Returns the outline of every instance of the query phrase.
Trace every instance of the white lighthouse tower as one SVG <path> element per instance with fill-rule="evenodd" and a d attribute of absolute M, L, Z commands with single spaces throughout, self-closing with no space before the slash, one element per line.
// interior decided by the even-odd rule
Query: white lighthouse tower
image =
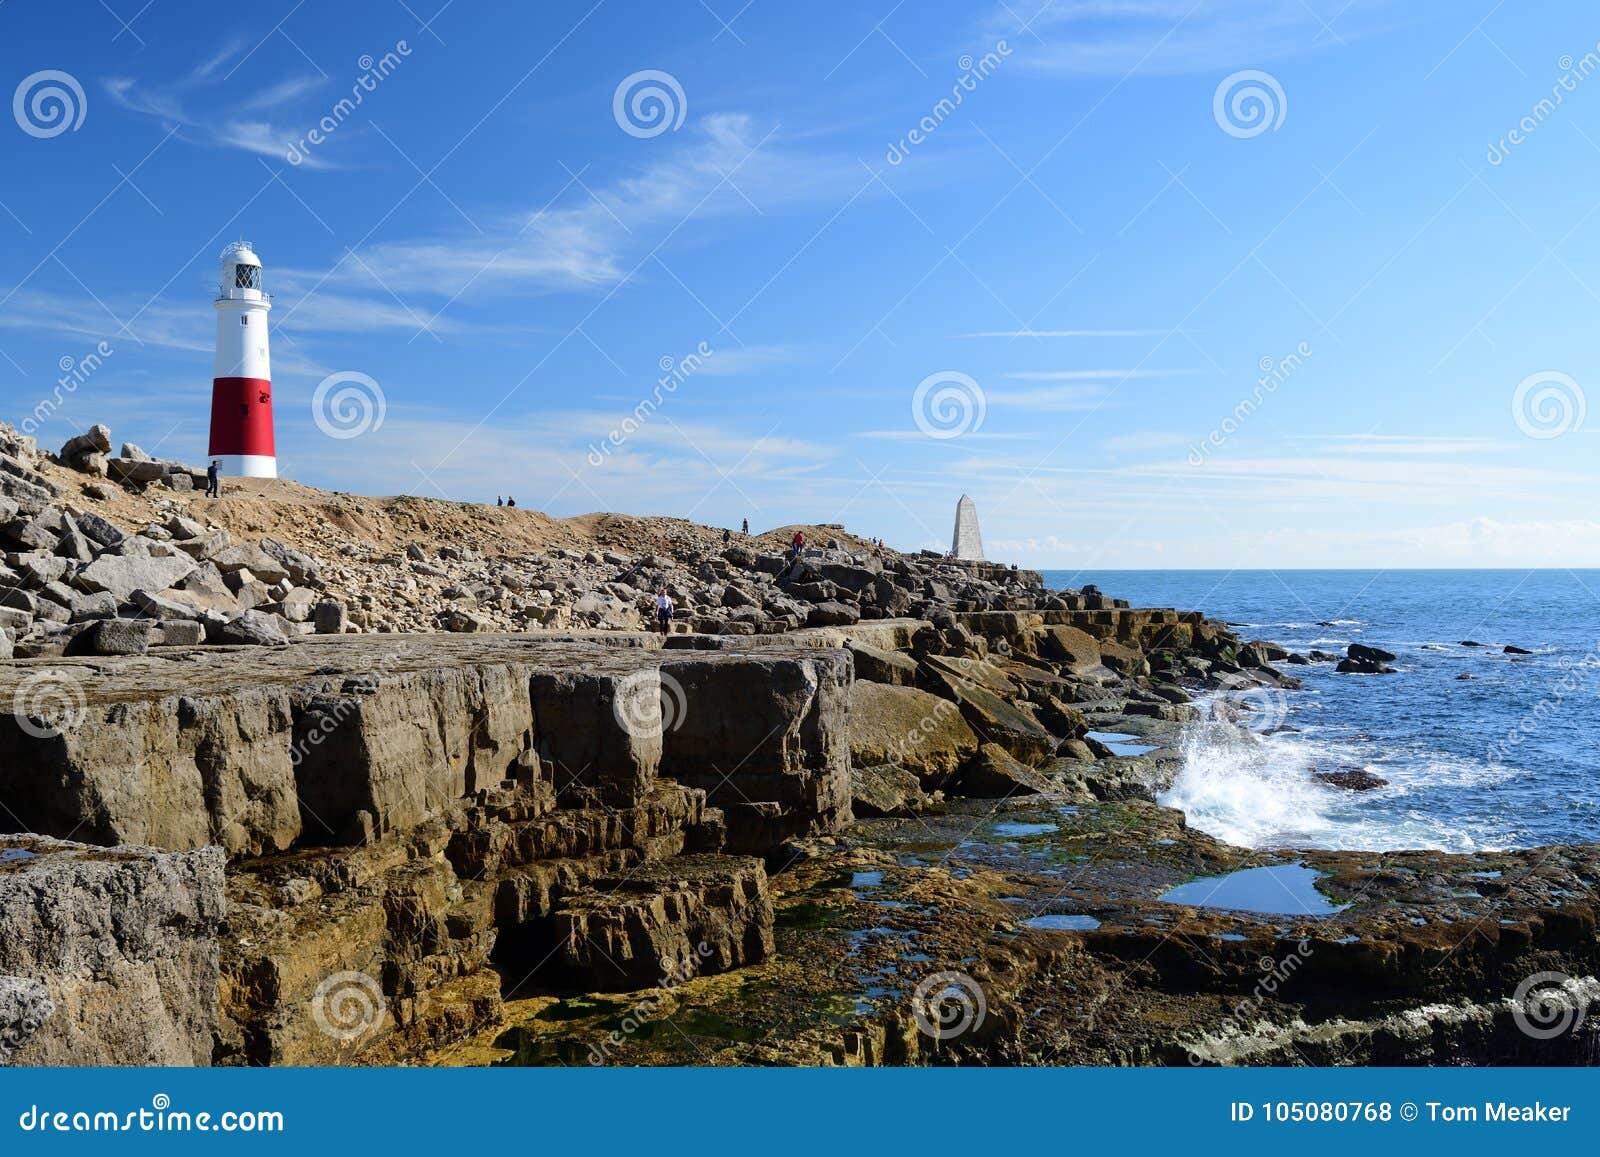
<path fill-rule="evenodd" d="M 221 460 L 221 473 L 232 476 L 271 478 L 277 477 L 271 399 L 271 379 L 267 319 L 272 304 L 263 289 L 261 262 L 248 243 L 240 240 L 227 246 L 221 254 L 220 282 L 216 299 L 217 330 L 209 456 Z"/>

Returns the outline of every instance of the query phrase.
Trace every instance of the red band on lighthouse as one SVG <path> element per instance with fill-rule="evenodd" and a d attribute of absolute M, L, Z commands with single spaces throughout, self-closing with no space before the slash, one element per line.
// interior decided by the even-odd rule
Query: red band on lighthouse
<path fill-rule="evenodd" d="M 209 450 L 209 455 L 240 455 L 275 457 L 270 381 L 257 378 L 225 377 L 214 379 Z"/>

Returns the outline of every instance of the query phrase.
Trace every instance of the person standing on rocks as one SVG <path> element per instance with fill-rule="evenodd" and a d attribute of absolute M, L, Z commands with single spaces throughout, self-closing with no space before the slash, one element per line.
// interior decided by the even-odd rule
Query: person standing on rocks
<path fill-rule="evenodd" d="M 504 507 L 505 503 L 503 497 L 497 495 L 497 507 Z"/>
<path fill-rule="evenodd" d="M 749 529 L 749 523 L 747 518 L 745 518 L 742 523 L 742 535 L 748 536 L 750 532 Z"/>
<path fill-rule="evenodd" d="M 797 530 L 793 537 L 791 545 L 791 551 L 793 560 L 798 561 L 804 549 L 805 540 L 803 532 Z"/>
<path fill-rule="evenodd" d="M 206 496 L 212 498 L 220 498 L 220 459 L 213 459 L 207 469 L 207 485 Z"/>
<path fill-rule="evenodd" d="M 725 529 L 723 533 L 723 542 L 724 546 L 730 545 L 731 539 L 731 530 Z"/>
<path fill-rule="evenodd" d="M 673 616 L 673 603 L 664 585 L 659 591 L 656 599 L 657 615 L 660 634 L 664 636 L 669 635 Z"/>
<path fill-rule="evenodd" d="M 508 496 L 506 500 L 506 506 L 514 508 L 516 505 L 514 497 Z"/>

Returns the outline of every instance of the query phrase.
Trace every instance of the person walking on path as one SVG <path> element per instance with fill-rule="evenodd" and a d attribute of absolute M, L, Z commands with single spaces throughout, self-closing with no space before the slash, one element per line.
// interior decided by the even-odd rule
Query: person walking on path
<path fill-rule="evenodd" d="M 793 560 L 798 561 L 803 553 L 805 541 L 804 533 L 800 531 L 796 531 L 793 537 L 791 545 L 791 551 Z"/>
<path fill-rule="evenodd" d="M 660 635 L 665 636 L 669 634 L 673 617 L 673 604 L 666 588 L 662 587 L 659 591 L 656 600 L 657 617 Z"/>
<path fill-rule="evenodd" d="M 220 498 L 220 459 L 213 459 L 207 469 L 207 483 L 206 496 L 210 498 Z"/>

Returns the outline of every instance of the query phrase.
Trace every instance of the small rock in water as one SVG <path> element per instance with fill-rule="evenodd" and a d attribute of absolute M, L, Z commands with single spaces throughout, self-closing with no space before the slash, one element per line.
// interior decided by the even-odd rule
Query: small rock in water
<path fill-rule="evenodd" d="M 1506 645 L 1503 649 L 1503 654 L 1514 655 L 1526 655 L 1533 654 L 1533 651 L 1514 645 Z"/>
<path fill-rule="evenodd" d="M 1317 772 L 1314 777 L 1330 785 L 1353 791 L 1366 791 L 1389 785 L 1389 781 L 1374 775 L 1361 768 L 1350 767 L 1334 772 Z"/>

